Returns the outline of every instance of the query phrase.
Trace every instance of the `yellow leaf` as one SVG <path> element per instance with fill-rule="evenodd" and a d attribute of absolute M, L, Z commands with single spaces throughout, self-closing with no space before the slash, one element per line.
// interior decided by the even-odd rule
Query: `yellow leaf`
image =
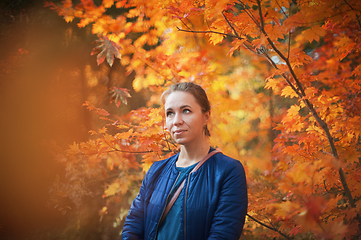
<path fill-rule="evenodd" d="M 292 116 L 295 116 L 299 114 L 300 107 L 296 105 L 294 105 L 289 108 L 291 109 L 288 109 L 288 114 Z"/>
<path fill-rule="evenodd" d="M 104 192 L 103 197 L 106 197 L 114 195 L 117 193 L 120 186 L 120 183 L 118 182 L 113 182 Z"/>
<path fill-rule="evenodd" d="M 216 34 L 212 33 L 208 35 L 210 35 L 210 42 L 215 45 L 223 41 L 224 36 L 221 34 Z"/>
<path fill-rule="evenodd" d="M 280 89 L 279 83 L 281 82 L 277 79 L 271 77 L 267 79 L 266 83 L 265 88 L 270 89 L 271 89 L 276 93 L 278 93 Z"/>
<path fill-rule="evenodd" d="M 133 87 L 136 92 L 138 92 L 143 88 L 142 85 L 142 81 L 144 80 L 139 77 L 136 77 L 133 81 Z"/>
<path fill-rule="evenodd" d="M 74 17 L 75 16 L 64 16 L 65 21 L 68 23 L 73 21 Z"/>
<path fill-rule="evenodd" d="M 147 172 L 153 163 L 155 161 L 153 156 L 150 154 L 146 154 L 148 155 L 143 155 L 142 163 L 142 167 L 144 172 Z"/>
<path fill-rule="evenodd" d="M 286 86 L 282 91 L 281 96 L 293 98 L 293 97 L 297 97 L 298 96 L 294 90 L 289 86 Z"/>
<path fill-rule="evenodd" d="M 222 33 L 225 32 L 225 23 L 223 19 L 219 19 L 212 23 L 211 28 L 213 31 Z M 210 37 L 210 42 L 215 45 L 223 41 L 224 35 L 222 34 L 214 33 L 210 33 L 206 35 L 209 35 Z"/>
<path fill-rule="evenodd" d="M 102 3 L 105 8 L 111 8 L 114 3 L 114 0 L 103 0 L 103 3 Z"/>

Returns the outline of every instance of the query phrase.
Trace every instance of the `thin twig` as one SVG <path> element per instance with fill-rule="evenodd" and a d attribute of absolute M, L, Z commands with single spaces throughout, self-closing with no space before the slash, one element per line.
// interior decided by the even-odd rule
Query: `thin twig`
<path fill-rule="evenodd" d="M 247 15 L 251 18 L 258 28 L 260 28 L 259 24 L 257 20 L 251 12 L 247 10 L 243 2 L 241 0 L 240 3 Z"/>
<path fill-rule="evenodd" d="M 244 39 L 240 37 L 238 33 L 234 27 L 229 21 L 226 17 L 224 13 L 222 11 L 222 15 L 226 21 L 228 25 L 229 25 L 233 32 L 236 37 L 240 39 Z"/>
<path fill-rule="evenodd" d="M 243 40 L 243 39 L 241 36 L 240 38 L 232 34 L 230 34 L 219 32 L 208 30 L 210 31 L 198 30 L 189 30 L 181 29 L 177 27 L 178 32 L 179 31 L 185 32 L 198 33 L 196 34 L 201 33 L 211 33 L 218 34 L 230 37 L 237 38 L 241 40 Z"/>
<path fill-rule="evenodd" d="M 199 42 L 196 36 L 194 34 L 193 37 L 194 35 L 194 40 L 197 46 L 199 46 Z M 180 19 L 180 20 L 186 27 L 187 28 L 190 30 L 193 30 L 182 20 L 184 19 Z M 188 18 L 187 20 L 192 24 L 189 20 Z"/>
<path fill-rule="evenodd" d="M 252 219 L 252 220 L 265 227 L 278 233 L 282 236 L 286 238 L 287 239 L 291 239 L 289 240 L 293 239 L 287 235 L 283 233 L 277 229 L 268 225 L 267 225 L 251 216 L 248 214 L 246 214 L 247 216 L 248 217 Z"/>
<path fill-rule="evenodd" d="M 282 7 L 277 0 L 276 1 L 276 2 L 282 12 L 285 16 L 287 19 L 288 17 L 288 16 L 285 12 Z"/>
<path fill-rule="evenodd" d="M 291 41 L 291 31 L 289 31 L 288 36 L 288 44 L 287 55 L 287 59 L 289 59 L 290 55 Z"/>
<path fill-rule="evenodd" d="M 262 11 L 261 7 L 261 3 L 260 0 L 257 0 L 258 7 L 260 19 L 260 27 L 261 31 L 265 32 L 264 31 L 264 23 Z"/>

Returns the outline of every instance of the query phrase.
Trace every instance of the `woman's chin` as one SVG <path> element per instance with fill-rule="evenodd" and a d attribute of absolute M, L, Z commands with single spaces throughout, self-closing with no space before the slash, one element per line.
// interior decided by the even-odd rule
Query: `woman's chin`
<path fill-rule="evenodd" d="M 188 142 L 186 139 L 182 138 L 173 138 L 176 143 L 180 145 L 186 145 Z"/>

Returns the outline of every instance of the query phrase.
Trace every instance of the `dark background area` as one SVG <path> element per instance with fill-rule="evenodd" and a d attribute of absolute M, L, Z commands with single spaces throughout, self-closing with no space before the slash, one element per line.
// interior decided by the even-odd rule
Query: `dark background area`
<path fill-rule="evenodd" d="M 134 76 L 125 74 L 125 70 L 117 60 L 111 68 L 105 63 L 97 65 L 95 56 L 90 54 L 94 47 L 92 43 L 96 38 L 91 32 L 91 26 L 79 29 L 76 22 L 67 23 L 51 9 L 44 7 L 44 0 L 2 0 L 0 4 L 0 167 L 0 240 L 45 239 L 49 240 L 64 239 L 114 239 L 119 237 L 121 225 L 112 226 L 119 213 L 119 204 L 108 205 L 108 214 L 100 220 L 99 211 L 106 204 L 106 200 L 101 197 L 104 190 L 104 181 L 94 182 L 90 189 L 96 197 L 89 196 L 83 197 L 80 208 L 67 197 L 60 197 L 61 203 L 54 202 L 50 191 L 57 177 L 63 182 L 67 181 L 65 174 L 65 165 L 56 160 L 56 154 L 64 152 L 71 144 L 86 141 L 89 137 L 88 131 L 101 127 L 105 124 L 81 105 L 86 101 L 90 101 L 97 106 L 105 109 L 112 114 L 120 115 L 145 104 L 145 93 L 136 93 L 131 89 Z M 109 89 L 114 86 L 129 89 L 132 97 L 128 103 L 117 108 L 114 103 L 110 103 Z M 65 205 L 67 211 L 62 211 Z"/>
<path fill-rule="evenodd" d="M 86 94 L 84 84 L 75 76 L 78 68 L 88 62 L 95 64 L 95 57 L 90 55 L 91 49 L 95 47 L 84 41 L 90 37 L 86 29 L 78 29 L 75 24 L 68 24 L 52 10 L 45 8 L 43 0 L 2 0 L 0 4 L 0 109 L 1 113 L 0 126 L 0 239 L 61 239 L 54 236 L 60 236 L 69 219 L 70 215 L 63 215 L 49 204 L 49 190 L 57 174 L 63 176 L 64 166 L 55 161 L 50 146 L 54 143 L 61 147 L 65 148 L 72 143 L 86 140 L 89 127 L 89 114 L 85 108 L 81 106 L 85 99 Z"/>

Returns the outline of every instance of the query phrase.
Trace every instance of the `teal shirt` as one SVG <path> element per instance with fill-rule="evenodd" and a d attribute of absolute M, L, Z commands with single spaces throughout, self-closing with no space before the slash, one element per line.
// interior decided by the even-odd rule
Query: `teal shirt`
<path fill-rule="evenodd" d="M 181 227 L 181 220 L 180 218 L 182 202 L 181 199 L 183 198 L 184 192 L 185 191 L 182 191 L 172 207 L 163 221 L 160 226 L 159 229 L 158 235 L 156 239 L 159 240 L 170 240 L 168 239 L 176 240 L 180 239 Z M 180 175 L 177 181 L 176 186 L 172 194 L 176 191 L 181 183 L 193 169 L 197 164 L 197 163 L 187 167 L 176 167 L 176 168 L 180 173 Z"/>

